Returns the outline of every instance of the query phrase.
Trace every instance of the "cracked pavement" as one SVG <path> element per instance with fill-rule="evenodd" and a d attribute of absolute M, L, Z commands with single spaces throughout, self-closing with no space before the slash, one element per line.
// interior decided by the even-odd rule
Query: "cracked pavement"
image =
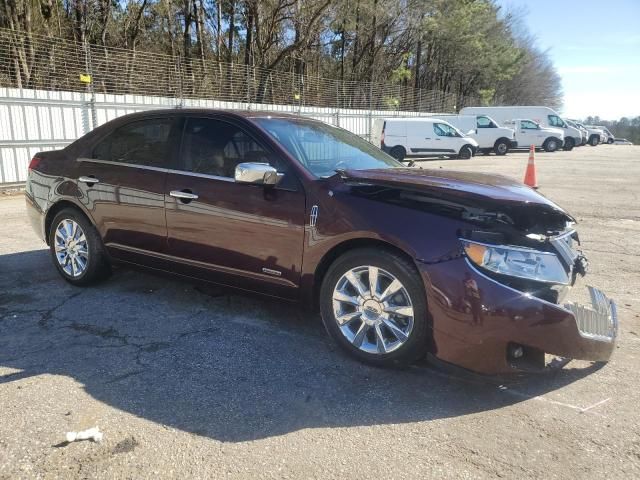
<path fill-rule="evenodd" d="M 621 319 L 621 338 L 611 363 L 601 368 L 575 361 L 556 374 L 516 380 L 503 385 L 446 372 L 424 364 L 402 371 L 371 368 L 343 356 L 326 336 L 317 316 L 294 306 L 144 272 L 118 268 L 109 280 L 93 288 L 79 289 L 62 281 L 25 217 L 23 196 L 0 196 L 0 456 L 0 478 L 320 478 L 488 478 L 497 476 L 527 478 L 636 478 L 640 476 L 640 414 L 637 409 L 640 343 L 640 189 L 640 147 L 601 146 L 536 157 L 541 191 L 577 216 L 584 249 L 591 262 L 590 280 L 618 301 Z M 519 179 L 524 171 L 527 153 L 502 157 L 478 157 L 472 160 L 424 162 L 427 167 L 501 172 Z M 97 426 L 105 434 L 103 443 L 63 443 L 66 432 Z"/>

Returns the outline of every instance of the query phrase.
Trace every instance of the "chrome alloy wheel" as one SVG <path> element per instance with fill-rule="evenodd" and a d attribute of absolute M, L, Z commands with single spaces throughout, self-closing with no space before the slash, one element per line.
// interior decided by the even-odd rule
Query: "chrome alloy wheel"
<path fill-rule="evenodd" d="M 88 246 L 86 237 L 82 229 L 74 220 L 68 219 L 63 219 L 58 225 L 55 232 L 54 246 L 56 258 L 60 266 L 66 274 L 72 277 L 78 277 L 82 275 L 87 268 L 89 257 Z"/>
<path fill-rule="evenodd" d="M 408 340 L 414 326 L 414 312 L 411 299 L 405 287 L 395 276 L 380 268 L 372 266 L 360 266 L 347 271 L 338 281 L 333 292 L 333 309 L 334 317 L 344 337 L 357 348 L 365 352 L 375 354 L 386 354 L 398 349 Z"/>

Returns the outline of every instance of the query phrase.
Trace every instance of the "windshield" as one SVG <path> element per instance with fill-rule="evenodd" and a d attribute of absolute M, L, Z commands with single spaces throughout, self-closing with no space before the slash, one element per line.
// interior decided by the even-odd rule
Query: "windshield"
<path fill-rule="evenodd" d="M 360 137 L 343 129 L 312 120 L 298 119 L 268 118 L 255 118 L 254 121 L 262 127 L 300 163 L 307 170 L 316 177 L 326 177 L 334 175 L 337 169 L 351 169 L 356 170 L 403 167 L 404 165 Z"/>

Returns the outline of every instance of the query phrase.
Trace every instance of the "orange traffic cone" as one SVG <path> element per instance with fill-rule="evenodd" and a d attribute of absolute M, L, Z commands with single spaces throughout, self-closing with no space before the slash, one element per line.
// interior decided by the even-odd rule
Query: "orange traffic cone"
<path fill-rule="evenodd" d="M 530 151 L 526 170 L 524 180 L 524 184 L 532 188 L 537 189 L 538 187 L 536 178 L 535 159 L 535 145 L 530 145 Z"/>

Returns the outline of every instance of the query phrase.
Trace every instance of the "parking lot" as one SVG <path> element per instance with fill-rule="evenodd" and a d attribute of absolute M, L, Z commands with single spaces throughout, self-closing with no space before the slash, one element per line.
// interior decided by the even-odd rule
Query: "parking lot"
<path fill-rule="evenodd" d="M 22 195 L 0 195 L 0 478 L 150 478 L 159 476 L 190 478 L 485 478 L 640 478 L 640 371 L 640 147 L 601 145 L 536 156 L 539 189 L 578 218 L 581 241 L 591 266 L 589 280 L 617 301 L 621 320 L 619 345 L 610 363 L 602 367 L 575 361 L 556 373 L 503 382 L 474 378 L 422 364 L 404 371 L 374 369 L 345 357 L 328 339 L 317 316 L 290 305 L 137 271 L 118 268 L 108 282 L 84 290 L 65 283 L 52 266 L 48 252 L 27 223 Z M 528 153 L 421 162 L 424 167 L 501 173 L 522 180 Z M 97 426 L 104 432 L 104 441 L 64 444 L 66 432 Z"/>

